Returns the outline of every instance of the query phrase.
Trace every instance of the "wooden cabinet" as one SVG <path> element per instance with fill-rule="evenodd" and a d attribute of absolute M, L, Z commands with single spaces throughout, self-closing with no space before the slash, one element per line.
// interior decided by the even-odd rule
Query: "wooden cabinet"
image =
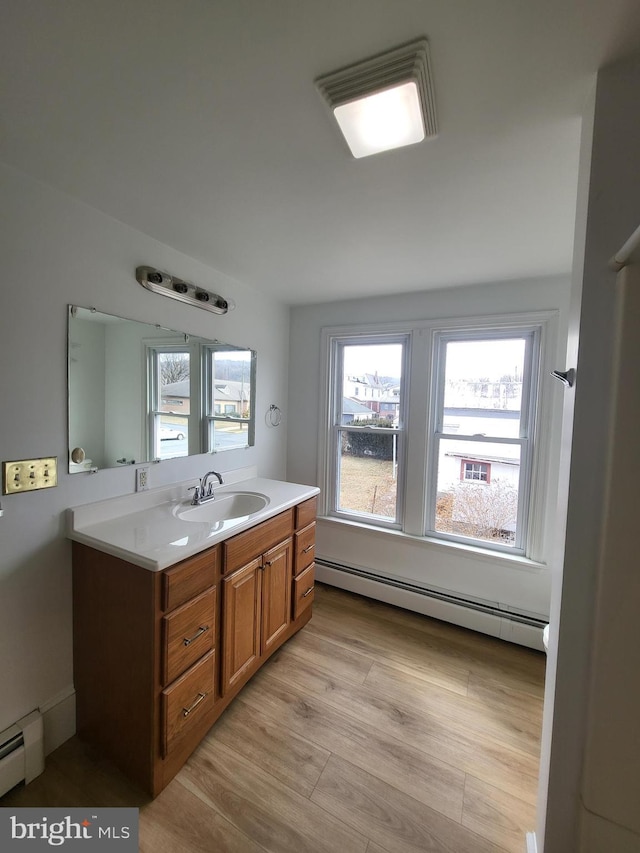
<path fill-rule="evenodd" d="M 294 535 L 295 545 L 293 590 L 292 597 L 293 611 L 292 615 L 294 620 L 298 619 L 306 610 L 311 608 L 314 596 L 315 548 L 317 499 L 314 497 L 298 505 L 295 514 L 297 530 Z"/>
<path fill-rule="evenodd" d="M 291 622 L 292 538 L 288 539 L 234 571 L 223 580 L 223 608 L 222 619 L 224 627 L 222 689 L 223 695 L 235 686 L 245 682 L 261 663 L 261 658 L 279 645 Z"/>
<path fill-rule="evenodd" d="M 224 582 L 223 642 L 224 654 L 223 660 L 222 693 L 226 694 L 237 684 L 245 681 L 257 667 L 260 654 L 262 585 L 261 584 L 261 557 L 232 573 Z"/>
<path fill-rule="evenodd" d="M 290 538 L 267 552 L 263 557 L 262 574 L 262 612 L 261 653 L 268 654 L 274 646 L 279 645 L 280 638 L 286 631 L 291 621 L 291 585 L 293 561 L 292 556 L 292 539 Z"/>
<path fill-rule="evenodd" d="M 311 618 L 315 502 L 313 498 L 164 571 L 152 572 L 74 541 L 73 546 L 74 668 L 78 733 L 112 759 L 131 778 L 154 797 L 167 785 L 227 705 L 263 662 Z"/>

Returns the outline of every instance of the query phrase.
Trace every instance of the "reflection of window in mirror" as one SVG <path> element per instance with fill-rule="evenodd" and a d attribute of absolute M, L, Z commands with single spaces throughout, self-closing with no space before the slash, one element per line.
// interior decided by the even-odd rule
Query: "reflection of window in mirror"
<path fill-rule="evenodd" d="M 245 348 L 76 306 L 68 306 L 68 443 L 70 458 L 70 473 L 184 456 L 254 444 L 255 353 Z M 220 384 L 238 382 L 246 387 L 238 397 L 212 392 L 213 410 L 205 406 L 204 373 Z M 86 459 L 80 464 L 71 458 L 73 448 L 84 448 Z M 209 421 L 210 414 L 220 415 L 220 422 L 212 426 Z"/>
<path fill-rule="evenodd" d="M 254 445 L 254 434 L 253 401 L 251 397 L 251 389 L 255 382 L 255 353 L 249 350 L 236 349 L 225 346 L 205 346 L 203 362 L 204 368 L 203 380 L 204 384 L 206 450 L 215 452 Z"/>
<path fill-rule="evenodd" d="M 148 389 L 148 439 L 151 458 L 164 459 L 187 455 L 191 452 L 198 452 L 200 412 L 201 384 L 203 389 L 204 407 L 202 414 L 203 433 L 205 437 L 202 452 L 219 452 L 223 450 L 243 448 L 254 444 L 254 420 L 252 416 L 251 390 L 255 381 L 255 353 L 249 350 L 236 349 L 225 344 L 193 344 L 147 346 L 149 384 Z"/>
<path fill-rule="evenodd" d="M 163 459 L 189 455 L 189 437 L 191 421 L 195 417 L 194 428 L 197 432 L 197 406 L 191 406 L 191 353 L 189 347 L 155 346 L 148 348 L 148 374 L 150 378 L 149 389 L 149 445 L 151 458 Z"/>

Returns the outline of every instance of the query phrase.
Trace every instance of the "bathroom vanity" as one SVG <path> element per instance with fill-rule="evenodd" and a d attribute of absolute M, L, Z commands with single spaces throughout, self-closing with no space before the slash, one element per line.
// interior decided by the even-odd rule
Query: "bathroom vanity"
<path fill-rule="evenodd" d="M 128 776 L 155 797 L 167 785 L 229 703 L 267 658 L 310 620 L 313 597 L 316 500 L 317 488 L 255 478 L 218 489 L 209 516 L 204 506 L 191 508 L 185 497 L 187 484 L 70 509 L 69 537 L 73 539 L 74 668 L 78 734 L 114 761 Z M 215 518 L 249 508 L 262 502 L 260 509 L 242 516 Z"/>

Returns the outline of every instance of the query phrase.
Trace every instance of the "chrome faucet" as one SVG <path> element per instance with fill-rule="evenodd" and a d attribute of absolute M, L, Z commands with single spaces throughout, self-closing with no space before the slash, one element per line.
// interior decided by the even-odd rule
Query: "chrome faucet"
<path fill-rule="evenodd" d="M 191 487 L 194 491 L 194 496 L 192 502 L 193 505 L 198 505 L 207 501 L 213 500 L 215 496 L 212 483 L 208 483 L 209 477 L 215 476 L 218 480 L 219 484 L 223 485 L 223 479 L 221 474 L 214 471 L 210 471 L 205 474 L 203 478 L 201 478 L 199 487 Z"/>

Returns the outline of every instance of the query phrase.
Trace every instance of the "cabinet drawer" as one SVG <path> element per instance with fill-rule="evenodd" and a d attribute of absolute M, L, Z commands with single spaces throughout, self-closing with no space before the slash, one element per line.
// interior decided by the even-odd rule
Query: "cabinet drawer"
<path fill-rule="evenodd" d="M 299 504 L 295 508 L 295 529 L 298 530 L 303 527 L 305 527 L 313 521 L 315 521 L 317 513 L 317 497 L 314 497 Z"/>
<path fill-rule="evenodd" d="M 187 601 L 215 584 L 219 578 L 220 551 L 217 546 L 180 563 L 163 572 L 162 606 L 165 611 L 171 610 Z"/>
<path fill-rule="evenodd" d="M 243 566 L 277 544 L 290 537 L 293 529 L 293 508 L 292 508 L 252 528 L 229 539 L 223 543 L 224 549 L 224 573 L 227 574 Z"/>
<path fill-rule="evenodd" d="M 216 587 L 213 587 L 175 610 L 163 618 L 162 684 L 167 685 L 215 646 Z"/>
<path fill-rule="evenodd" d="M 169 687 L 162 692 L 162 749 L 165 756 L 169 753 L 173 745 L 210 711 L 214 703 L 214 674 L 215 652 L 211 651 Z"/>
<path fill-rule="evenodd" d="M 294 574 L 297 575 L 306 568 L 314 561 L 315 551 L 315 545 L 316 525 L 314 522 L 295 534 L 295 553 Z"/>
<path fill-rule="evenodd" d="M 293 612 L 293 616 L 294 620 L 298 618 L 304 610 L 310 606 L 314 597 L 314 574 L 315 564 L 313 563 L 294 579 Z"/>

